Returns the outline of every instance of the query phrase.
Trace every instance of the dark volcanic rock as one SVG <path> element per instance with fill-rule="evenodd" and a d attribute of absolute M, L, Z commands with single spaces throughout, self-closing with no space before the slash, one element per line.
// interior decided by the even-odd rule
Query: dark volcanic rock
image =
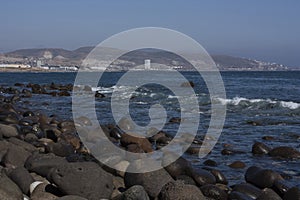
<path fill-rule="evenodd" d="M 215 178 L 216 179 L 216 183 L 224 184 L 227 185 L 228 183 L 227 179 L 226 178 L 222 172 L 216 169 L 209 168 L 205 167 L 204 169 L 209 171 Z"/>
<path fill-rule="evenodd" d="M 209 159 L 203 162 L 203 164 L 207 166 L 214 166 L 212 167 L 217 166 L 217 163 L 215 161 Z"/>
<path fill-rule="evenodd" d="M 172 181 L 163 186 L 159 195 L 159 199 L 164 200 L 183 200 L 181 199 L 190 200 L 206 200 L 202 193 L 196 186 L 192 185 L 185 185 L 183 182 L 179 181 Z"/>
<path fill-rule="evenodd" d="M 37 151 L 37 148 L 34 146 L 24 141 L 14 137 L 10 138 L 7 140 L 14 145 L 21 147 L 27 151 L 33 153 L 31 152 Z"/>
<path fill-rule="evenodd" d="M 229 196 L 229 200 L 252 200 L 254 199 L 240 192 L 234 191 L 232 192 L 231 192 Z"/>
<path fill-rule="evenodd" d="M 184 158 L 183 157 L 179 157 L 177 160 L 167 166 L 165 166 L 166 171 L 174 178 L 178 177 L 180 175 L 190 175 L 191 173 L 191 166 L 189 162 Z M 173 155 L 165 154 L 163 160 L 163 166 L 165 161 L 166 163 L 168 158 L 169 159 L 172 158 Z"/>
<path fill-rule="evenodd" d="M 260 142 L 256 142 L 252 147 L 252 153 L 255 154 L 268 154 L 271 149 L 271 148 L 264 144 Z"/>
<path fill-rule="evenodd" d="M 15 167 L 24 166 L 24 164 L 27 159 L 31 154 L 31 153 L 22 148 L 18 146 L 11 145 L 8 149 L 2 161 L 6 167 Z"/>
<path fill-rule="evenodd" d="M 30 184 L 34 182 L 34 180 L 33 178 L 27 170 L 23 167 L 19 167 L 15 169 L 9 174 L 9 177 L 17 184 L 24 194 L 28 194 L 29 192 L 29 190 Z"/>
<path fill-rule="evenodd" d="M 281 196 L 285 196 L 284 195 L 291 187 L 291 185 L 285 180 L 278 180 L 274 182 L 272 189 Z"/>
<path fill-rule="evenodd" d="M 209 171 L 202 169 L 194 169 L 192 172 L 192 176 L 195 181 L 198 184 L 196 185 L 202 186 L 208 184 L 214 184 L 216 183 L 216 179 Z"/>
<path fill-rule="evenodd" d="M 146 138 L 137 137 L 136 135 L 136 137 L 130 134 L 122 134 L 121 139 L 120 141 L 122 145 L 126 147 L 126 146 L 131 144 L 135 144 L 140 145 L 138 146 L 146 152 L 146 153 L 151 152 L 153 151 L 152 146 L 148 139 Z"/>
<path fill-rule="evenodd" d="M 204 196 L 217 200 L 226 200 L 228 196 L 226 192 L 222 190 L 218 187 L 214 185 L 210 184 L 206 184 L 208 185 L 205 185 L 201 187 L 200 188 L 200 189 L 202 192 Z"/>
<path fill-rule="evenodd" d="M 50 170 L 55 167 L 59 165 L 65 165 L 68 163 L 66 159 L 61 157 L 56 156 L 53 154 L 41 154 L 35 153 L 37 154 L 34 154 L 28 158 L 25 164 L 25 169 L 26 167 L 29 171 L 34 172 L 42 176 L 46 177 Z"/>
<path fill-rule="evenodd" d="M 247 165 L 243 162 L 239 161 L 236 161 L 228 165 L 229 167 L 237 169 L 245 168 L 246 166 Z"/>
<path fill-rule="evenodd" d="M 10 179 L 7 176 L 4 172 L 5 171 L 1 170 L 0 175 L 0 199 L 3 200 L 19 200 L 23 199 L 23 195 L 22 192 L 16 184 Z"/>
<path fill-rule="evenodd" d="M 295 149 L 290 147 L 283 146 L 281 147 L 277 147 L 273 149 L 269 152 L 269 155 L 273 157 L 278 157 L 291 159 L 296 158 L 300 158 L 300 152 Z"/>
<path fill-rule="evenodd" d="M 267 188 L 265 188 L 262 192 L 262 194 L 255 200 L 282 200 L 282 198 L 275 192 L 271 189 Z"/>
<path fill-rule="evenodd" d="M 289 189 L 283 197 L 283 200 L 300 200 L 300 189 L 297 187 L 293 187 Z"/>
<path fill-rule="evenodd" d="M 139 185 L 134 185 L 136 186 L 133 186 L 126 190 L 122 195 L 122 199 L 125 200 L 149 200 L 149 197 L 147 193 L 143 187 Z"/>
<path fill-rule="evenodd" d="M 2 124 L 0 124 L 0 131 L 2 135 L 2 136 L 7 137 L 16 137 L 18 134 L 18 129 L 17 131 L 16 127 L 8 125 Z"/>
<path fill-rule="evenodd" d="M 238 192 L 250 197 L 250 198 L 255 199 L 259 196 L 261 195 L 262 191 L 258 188 L 250 184 L 246 183 L 242 183 L 242 184 L 235 185 L 233 188 L 233 191 Z"/>
<path fill-rule="evenodd" d="M 65 142 L 61 141 L 57 143 L 49 143 L 46 147 L 46 152 L 51 153 L 53 153 L 58 156 L 65 157 L 69 156 L 74 153 L 75 149 L 71 146 L 72 145 Z"/>
<path fill-rule="evenodd" d="M 166 170 L 162 168 L 162 169 L 155 171 L 143 173 L 130 173 L 126 172 L 125 175 L 124 179 L 125 185 L 127 188 L 131 187 L 135 185 L 140 185 L 144 187 L 150 197 L 154 198 L 157 197 L 163 186 L 167 183 L 173 180 Z"/>
<path fill-rule="evenodd" d="M 246 172 L 245 177 L 246 181 L 253 184 L 258 187 L 263 188 L 271 188 L 273 185 L 275 181 L 284 179 L 278 173 L 268 169 L 263 169 L 255 166 L 251 166 L 253 167 L 248 168 Z"/>
<path fill-rule="evenodd" d="M 61 191 L 66 194 L 72 195 L 76 195 L 84 197 L 90 200 L 97 200 L 103 198 L 109 198 L 113 190 L 112 175 L 103 170 L 100 166 L 95 163 L 91 162 L 82 162 L 78 163 L 69 163 L 64 165 L 60 165 L 55 168 L 50 172 L 48 176 L 51 182 L 58 186 Z"/>

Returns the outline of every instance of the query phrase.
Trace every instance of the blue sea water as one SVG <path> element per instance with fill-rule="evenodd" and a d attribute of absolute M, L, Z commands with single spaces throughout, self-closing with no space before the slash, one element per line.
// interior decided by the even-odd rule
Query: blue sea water
<path fill-rule="evenodd" d="M 254 156 L 251 152 L 251 147 L 255 141 L 263 142 L 272 147 L 281 146 L 281 145 L 293 147 L 300 150 L 300 72 L 221 72 L 222 78 L 224 82 L 226 93 L 226 98 L 216 98 L 212 100 L 227 106 L 227 112 L 226 119 L 222 134 L 212 152 L 205 159 L 200 159 L 196 156 L 192 155 L 184 155 L 197 167 L 203 167 L 203 160 L 208 159 L 215 160 L 218 164 L 217 169 L 221 170 L 229 180 L 231 184 L 243 181 L 246 168 L 237 170 L 229 168 L 228 165 L 234 161 L 243 161 L 248 167 L 255 165 L 274 169 L 284 173 L 292 177 L 291 182 L 296 184 L 300 182 L 300 160 L 281 160 L 272 158 L 268 156 Z M 150 119 L 148 112 L 151 105 L 158 103 L 163 105 L 167 111 L 167 120 L 173 117 L 180 117 L 180 108 L 175 95 L 169 89 L 153 84 L 137 88 L 130 102 L 130 114 L 137 124 L 146 126 Z M 100 81 L 98 87 L 93 88 L 94 91 L 99 91 L 107 96 L 96 100 L 96 109 L 99 121 L 103 124 L 115 123 L 111 113 L 110 102 L 110 98 L 113 91 L 117 91 L 121 98 L 130 98 L 133 94 L 128 94 L 126 85 L 115 87 L 115 85 L 124 72 L 107 72 Z M 54 97 L 47 95 L 35 95 L 29 99 L 22 99 L 19 105 L 24 107 L 28 107 L 34 110 L 41 110 L 49 115 L 55 114 L 67 119 L 72 117 L 72 104 L 71 97 Z M 49 84 L 52 82 L 59 84 L 75 83 L 76 73 L 0 73 L 0 85 L 5 86 L 13 86 L 16 82 L 27 83 Z M 204 82 L 196 72 L 182 72 L 188 81 L 193 81 L 195 85 L 194 89 L 198 97 L 200 109 L 200 121 L 198 133 L 199 137 L 203 135 L 207 130 L 210 118 L 210 104 L 211 100 Z M 225 145 L 229 144 L 232 149 L 244 152 L 238 154 L 225 156 L 220 154 Z M 166 124 L 164 130 L 171 134 L 177 133 L 178 124 Z M 276 139 L 269 141 L 263 141 L 262 136 L 271 136 Z M 161 74 L 161 78 L 164 78 L 164 74 Z"/>

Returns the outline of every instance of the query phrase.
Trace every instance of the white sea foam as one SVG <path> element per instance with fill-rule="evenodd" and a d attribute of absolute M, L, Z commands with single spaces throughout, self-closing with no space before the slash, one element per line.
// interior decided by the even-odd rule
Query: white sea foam
<path fill-rule="evenodd" d="M 284 107 L 292 109 L 296 109 L 300 107 L 300 103 L 296 103 L 291 101 L 288 102 L 284 101 L 280 101 L 281 106 Z"/>
<path fill-rule="evenodd" d="M 216 100 L 220 102 L 223 105 L 232 105 L 236 106 L 240 104 L 243 101 L 249 103 L 249 104 L 260 103 L 260 102 L 264 103 L 275 104 L 273 105 L 279 104 L 279 106 L 286 108 L 292 109 L 296 109 L 300 108 L 300 103 L 298 103 L 290 101 L 277 101 L 269 99 L 249 99 L 242 97 L 235 97 L 231 99 L 216 98 Z"/>

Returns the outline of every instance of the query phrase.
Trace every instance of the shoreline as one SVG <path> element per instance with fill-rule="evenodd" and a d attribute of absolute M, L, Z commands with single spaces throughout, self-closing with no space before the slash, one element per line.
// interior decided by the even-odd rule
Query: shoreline
<path fill-rule="evenodd" d="M 143 199 L 162 199 L 171 200 L 170 196 L 174 198 L 178 197 L 203 200 L 207 198 L 214 199 L 235 199 L 239 197 L 270 199 L 286 199 L 290 196 L 299 197 L 300 189 L 296 187 L 289 187 L 289 178 L 282 172 L 275 171 L 270 168 L 257 167 L 255 162 L 247 167 L 242 160 L 238 161 L 229 157 L 236 152 L 232 149 L 225 147 L 219 156 L 228 156 L 229 166 L 233 173 L 237 170 L 244 170 L 244 175 L 237 184 L 231 185 L 224 174 L 218 168 L 218 160 L 204 160 L 203 167 L 192 166 L 191 162 L 181 156 L 174 162 L 156 171 L 145 173 L 132 173 L 124 172 L 130 167 L 142 167 L 132 162 L 121 159 L 119 155 L 108 153 L 106 161 L 113 164 L 119 170 L 111 169 L 98 161 L 82 141 L 95 144 L 97 148 L 101 147 L 101 137 L 92 134 L 79 138 L 76 129 L 78 125 L 82 128 L 90 126 L 90 120 L 84 116 L 76 123 L 72 120 L 60 119 L 60 116 L 45 115 L 34 110 L 26 108 L 26 104 L 20 108 L 17 103 L 21 100 L 30 100 L 32 94 L 39 95 L 52 95 L 56 92 L 63 91 L 62 96 L 68 96 L 72 87 L 68 85 L 58 85 L 54 84 L 43 86 L 36 84 L 30 84 L 24 94 L 17 85 L 13 91 L 11 87 L 3 86 L 4 90 L 9 92 L 5 98 L 0 100 L 0 126 L 1 134 L 0 147 L 5 149 L 1 164 L 3 169 L 0 178 L 7 186 L 14 189 L 10 196 L 26 196 L 36 200 L 44 196 L 54 199 L 69 195 L 80 196 L 84 199 L 121 199 L 130 194 L 135 195 L 143 194 Z M 103 125 L 103 132 L 109 140 L 120 148 L 133 153 L 150 153 L 168 144 L 173 138 L 165 132 L 160 131 L 149 138 L 139 139 L 126 132 L 120 131 L 121 123 L 115 124 Z M 260 142 L 256 142 L 252 145 L 251 156 L 268 156 L 281 159 L 282 163 L 291 159 L 300 159 L 300 152 L 287 146 L 270 147 Z M 198 155 L 202 140 L 197 139 L 192 146 L 187 149 L 186 153 L 192 156 Z M 39 190 L 39 187 L 51 187 L 56 190 L 51 191 Z M 128 126 L 125 120 L 123 125 Z M 16 98 L 18 92 L 20 99 Z M 170 154 L 166 154 L 166 160 Z"/>

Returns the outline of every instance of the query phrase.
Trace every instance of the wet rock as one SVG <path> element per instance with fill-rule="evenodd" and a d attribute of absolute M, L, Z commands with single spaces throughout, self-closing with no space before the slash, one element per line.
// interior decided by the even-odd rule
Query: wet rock
<path fill-rule="evenodd" d="M 242 154 L 246 153 L 246 152 L 239 150 L 226 148 L 222 150 L 221 153 L 223 155 L 231 155 L 238 154 Z"/>
<path fill-rule="evenodd" d="M 207 166 L 212 166 L 213 167 L 217 166 L 217 163 L 214 161 L 209 159 L 203 162 L 203 164 Z"/>
<path fill-rule="evenodd" d="M 67 91 L 61 91 L 56 94 L 59 96 L 71 96 L 71 94 Z"/>
<path fill-rule="evenodd" d="M 174 178 L 178 177 L 180 175 L 190 175 L 191 173 L 191 166 L 189 162 L 184 158 L 183 157 L 179 157 L 178 159 L 167 166 L 165 166 L 166 171 Z M 174 156 L 176 155 L 166 154 L 165 153 L 163 160 L 163 166 L 167 164 L 168 159 L 172 159 L 173 155 Z"/>
<path fill-rule="evenodd" d="M 233 189 L 234 192 L 238 192 L 243 194 L 253 199 L 255 199 L 259 196 L 261 195 L 262 191 L 258 188 L 250 184 L 246 183 L 242 183 L 242 184 L 235 185 L 233 188 Z"/>
<path fill-rule="evenodd" d="M 150 172 L 142 173 L 130 173 L 126 172 L 125 175 L 124 180 L 126 188 L 129 188 L 135 185 L 139 185 L 143 186 L 146 191 L 151 198 L 153 198 L 157 197 L 163 186 L 167 183 L 173 180 L 166 170 L 162 168 L 162 169 Z M 128 167 L 132 167 L 132 165 Z"/>
<path fill-rule="evenodd" d="M 29 188 L 30 186 L 34 181 L 33 177 L 30 174 L 24 167 L 18 167 L 10 172 L 9 177 L 17 184 L 24 194 L 29 194 Z"/>
<path fill-rule="evenodd" d="M 96 91 L 95 96 L 97 98 L 104 98 L 106 96 L 98 91 Z"/>
<path fill-rule="evenodd" d="M 273 140 L 276 139 L 272 136 L 263 136 L 262 139 L 264 140 L 271 141 L 269 140 Z"/>
<path fill-rule="evenodd" d="M 189 82 L 185 82 L 181 84 L 181 87 L 193 87 L 196 85 L 191 81 L 187 81 Z"/>
<path fill-rule="evenodd" d="M 244 162 L 238 161 L 234 161 L 234 162 L 228 165 L 230 167 L 236 169 L 241 169 L 246 167 L 246 164 Z"/>
<path fill-rule="evenodd" d="M 268 169 L 263 169 L 255 166 L 251 166 L 253 167 L 248 168 L 245 174 L 245 178 L 247 182 L 251 183 L 260 188 L 271 188 L 274 184 L 275 181 L 284 179 L 278 173 Z"/>
<path fill-rule="evenodd" d="M 260 142 L 256 142 L 252 147 L 252 153 L 255 154 L 260 154 L 258 155 L 264 154 L 268 154 L 271 149 L 271 148 L 264 144 Z"/>
<path fill-rule="evenodd" d="M 122 146 L 126 147 L 126 146 L 131 144 L 135 144 L 140 145 L 138 146 L 146 152 L 146 153 L 151 152 L 153 151 L 152 146 L 148 139 L 135 136 L 134 136 L 130 134 L 123 134 L 120 141 L 122 145 Z"/>
<path fill-rule="evenodd" d="M 202 168 L 208 171 L 215 177 L 216 181 L 216 183 L 224 184 L 227 185 L 228 183 L 227 179 L 226 178 L 222 172 L 216 169 L 209 168 L 205 167 L 206 168 Z"/>
<path fill-rule="evenodd" d="M 295 149 L 290 147 L 283 146 L 281 147 L 277 147 L 272 149 L 269 153 L 270 156 L 275 157 L 287 158 L 288 159 L 300 158 L 300 152 Z"/>
<path fill-rule="evenodd" d="M 181 123 L 181 120 L 183 120 L 179 117 L 172 117 L 169 121 L 169 123 Z"/>
<path fill-rule="evenodd" d="M 46 92 L 45 88 L 40 85 L 36 84 L 31 84 L 33 85 L 30 85 L 32 92 L 32 93 L 37 94 L 42 94 L 46 93 Z"/>
<path fill-rule="evenodd" d="M 291 185 L 285 180 L 276 180 L 273 185 L 272 189 L 281 196 L 285 196 L 284 195 L 291 187 Z"/>
<path fill-rule="evenodd" d="M 202 190 L 203 195 L 212 199 L 221 200 L 226 200 L 228 196 L 226 192 L 222 190 L 218 187 L 214 185 L 210 184 L 206 184 L 208 185 L 205 185 L 201 187 L 200 188 L 201 192 Z"/>
<path fill-rule="evenodd" d="M 7 137 L 7 138 L 11 137 L 15 137 L 18 136 L 19 133 L 18 132 L 17 128 L 13 126 L 8 125 L 0 124 L 0 131 L 3 137 Z"/>
<path fill-rule="evenodd" d="M 242 193 L 236 191 L 232 191 L 234 192 L 231 192 L 229 196 L 229 200 L 252 200 L 254 199 Z"/>
<path fill-rule="evenodd" d="M 24 166 L 24 164 L 27 159 L 31 154 L 31 153 L 18 146 L 11 145 L 8 149 L 2 161 L 6 167 L 13 167 L 13 168 L 17 167 Z"/>
<path fill-rule="evenodd" d="M 7 176 L 3 170 L 1 170 L 0 175 L 0 199 L 3 200 L 19 200 L 23 199 L 23 195 L 22 192 L 16 184 L 9 178 Z"/>
<path fill-rule="evenodd" d="M 21 97 L 24 98 L 31 98 L 32 96 L 32 95 L 31 91 L 27 89 L 23 89 L 21 93 Z"/>
<path fill-rule="evenodd" d="M 190 200 L 204 200 L 206 199 L 202 193 L 196 186 L 192 185 L 185 185 L 183 182 L 179 181 L 173 181 L 164 185 L 159 195 L 159 199 L 164 200 L 179 200 L 183 199 Z"/>
<path fill-rule="evenodd" d="M 300 198 L 300 189 L 297 187 L 293 187 L 289 189 L 283 197 L 283 200 L 299 200 Z"/>
<path fill-rule="evenodd" d="M 26 85 L 22 83 L 15 83 L 14 86 L 19 87 L 24 87 Z"/>
<path fill-rule="evenodd" d="M 95 163 L 91 162 L 82 162 L 80 163 L 69 163 L 64 165 L 60 165 L 56 167 L 50 172 L 48 176 L 51 182 L 58 186 L 61 191 L 65 194 L 73 195 L 77 195 L 86 198 L 90 200 L 97 200 L 103 198 L 109 198 L 113 190 L 113 184 L 112 175 L 103 170 L 100 166 Z"/>
<path fill-rule="evenodd" d="M 202 169 L 194 169 L 192 172 L 192 176 L 195 181 L 198 184 L 196 185 L 202 186 L 208 184 L 214 184 L 216 183 L 216 179 L 209 171 Z"/>
<path fill-rule="evenodd" d="M 263 189 L 263 190 L 261 194 L 256 200 L 272 200 L 270 199 L 275 200 L 282 200 L 282 198 L 275 192 L 271 189 L 267 188 Z"/>
<path fill-rule="evenodd" d="M 36 153 L 29 157 L 28 158 L 25 163 L 25 168 L 29 170 L 30 172 L 34 172 L 42 176 L 46 177 L 50 170 L 55 167 L 59 165 L 65 165 L 68 163 L 66 159 L 61 157 L 56 156 L 53 154 L 40 154 Z"/>

